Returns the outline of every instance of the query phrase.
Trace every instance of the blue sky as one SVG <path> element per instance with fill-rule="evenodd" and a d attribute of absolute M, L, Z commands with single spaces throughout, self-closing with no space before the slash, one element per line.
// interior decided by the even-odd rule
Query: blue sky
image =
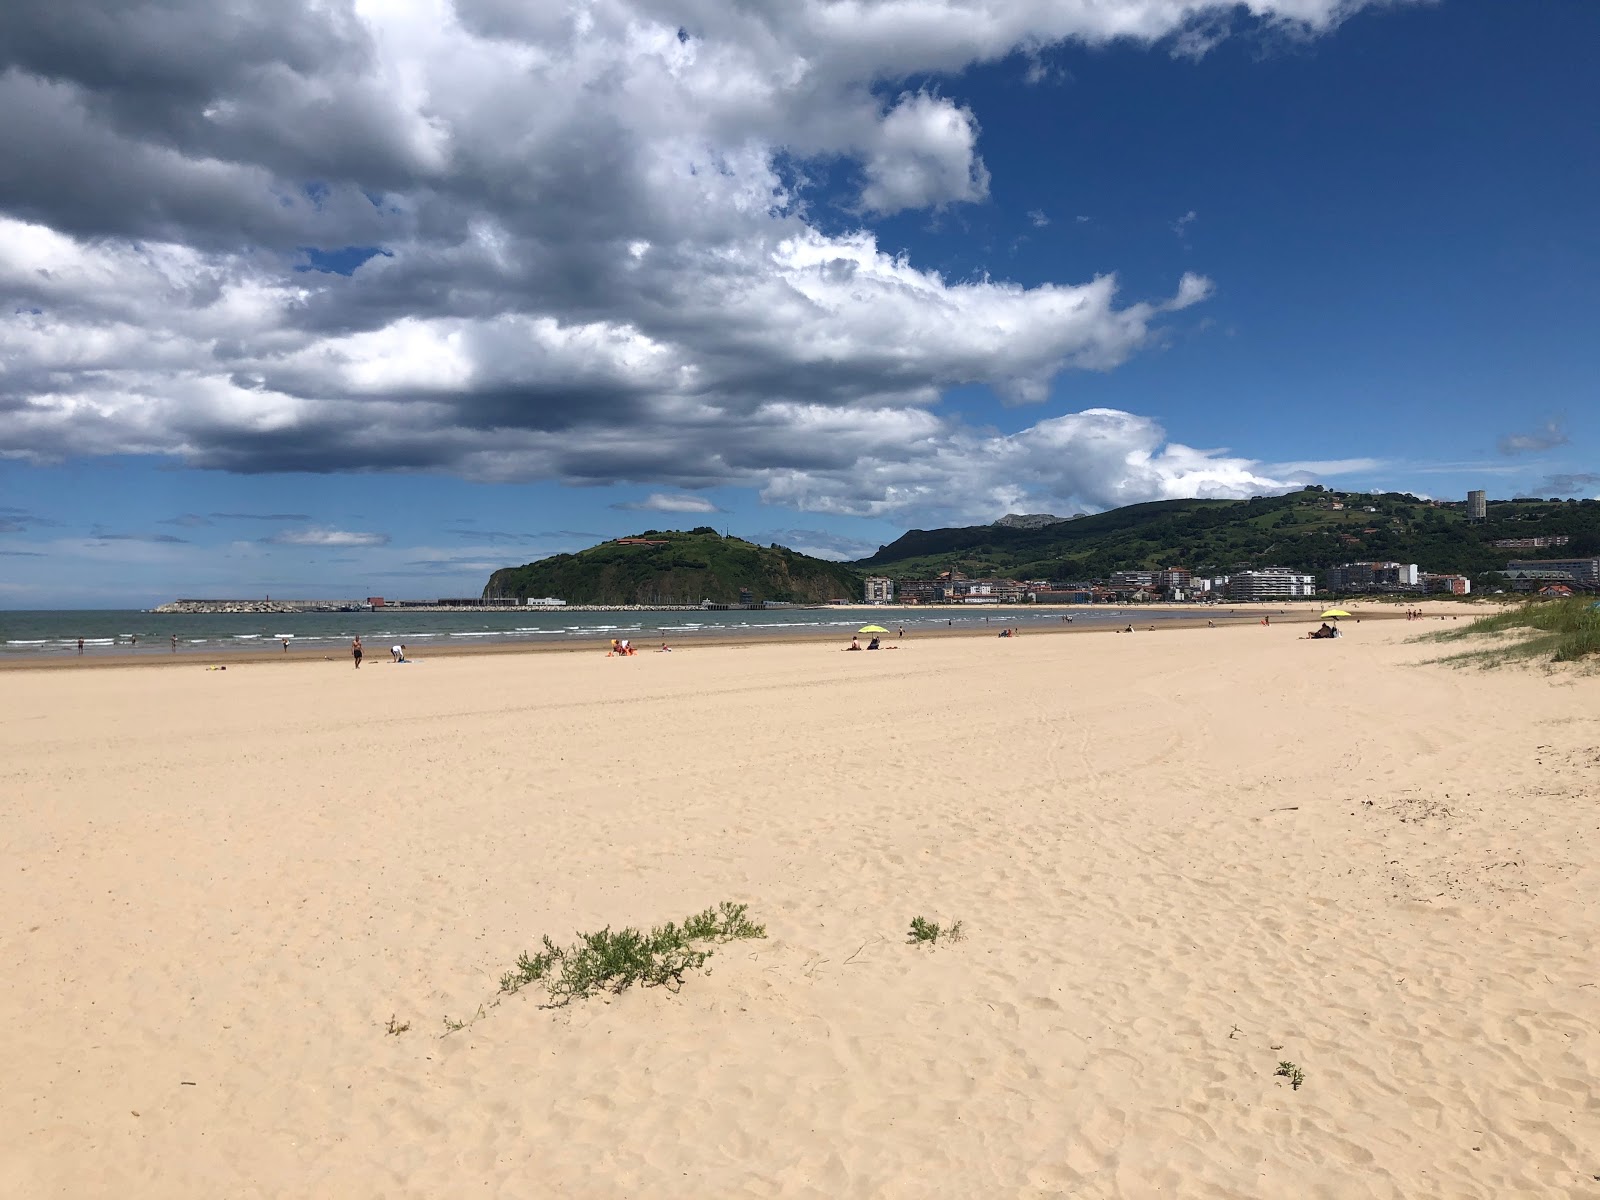
<path fill-rule="evenodd" d="M 126 25 L 52 27 L 49 14 L 0 17 L 0 102 L 24 116 L 0 136 L 0 201 L 0 608 L 148 605 L 180 595 L 437 596 L 477 593 L 491 569 L 647 528 L 705 524 L 831 556 L 856 557 L 910 528 L 991 520 L 1007 511 L 1082 511 L 1178 495 L 1245 495 L 1310 482 L 1441 495 L 1600 495 L 1596 307 L 1600 5 L 1577 1 L 1339 4 L 1332 0 L 1260 0 L 1256 16 L 1219 4 L 1177 23 L 1156 0 L 1044 4 L 988 19 L 966 0 L 915 0 L 852 30 L 821 0 L 758 21 L 725 2 L 585 1 L 586 24 L 463 0 L 447 27 L 406 6 L 325 26 L 330 10 L 293 0 L 270 30 L 204 7 L 112 5 Z"/>

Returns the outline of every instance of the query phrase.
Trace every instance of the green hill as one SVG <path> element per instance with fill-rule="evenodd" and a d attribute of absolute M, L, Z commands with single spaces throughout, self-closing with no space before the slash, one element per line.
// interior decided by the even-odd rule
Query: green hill
<path fill-rule="evenodd" d="M 861 576 L 848 565 L 813 558 L 779 546 L 764 547 L 702 527 L 689 531 L 648 531 L 633 538 L 609 541 L 574 554 L 562 554 L 494 572 L 485 589 L 485 596 L 556 597 L 575 604 L 698 604 L 703 600 L 733 604 L 741 601 L 741 589 L 747 589 L 753 602 L 823 603 L 835 598 L 859 599 L 862 593 Z"/>
<path fill-rule="evenodd" d="M 853 566 L 897 579 L 925 578 L 953 566 L 972 577 L 1017 577 L 1075 581 L 1108 576 L 1114 571 L 1182 566 L 1202 575 L 1260 566 L 1281 566 L 1316 572 L 1344 562 L 1383 560 L 1417 564 L 1425 571 L 1464 574 L 1480 580 L 1504 568 L 1510 559 L 1573 557 L 1600 554 L 1600 505 L 1593 501 L 1490 502 L 1486 523 L 1468 524 L 1464 505 L 1438 506 L 1408 494 L 1340 493 L 1311 488 L 1285 495 L 1247 500 L 1176 500 L 1135 505 L 1033 529 L 993 525 L 910 532 Z M 1569 544 L 1546 549 L 1505 549 L 1491 545 L 1497 539 L 1567 535 Z"/>

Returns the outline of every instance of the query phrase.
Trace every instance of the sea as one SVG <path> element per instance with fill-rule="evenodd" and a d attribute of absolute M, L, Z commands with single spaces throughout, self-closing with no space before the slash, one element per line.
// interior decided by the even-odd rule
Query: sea
<path fill-rule="evenodd" d="M 1143 610 L 1096 606 L 1065 613 L 1058 609 L 1009 608 L 817 608 L 768 610 L 578 611 L 507 609 L 441 612 L 389 608 L 370 611 L 281 614 L 166 614 L 135 610 L 88 610 L 0 611 L 0 658 L 77 655 L 82 638 L 84 655 L 172 655 L 172 638 L 177 640 L 177 653 L 214 656 L 232 651 L 259 651 L 289 643 L 288 654 L 344 649 L 355 635 L 361 636 L 370 653 L 382 653 L 398 642 L 420 656 L 429 645 L 457 645 L 481 642 L 544 644 L 622 636 L 643 645 L 701 638 L 836 632 L 846 636 L 865 624 L 880 624 L 895 634 L 939 627 L 971 630 L 1057 626 L 1065 620 L 1095 626 L 1221 615 L 1198 606 L 1193 611 Z"/>

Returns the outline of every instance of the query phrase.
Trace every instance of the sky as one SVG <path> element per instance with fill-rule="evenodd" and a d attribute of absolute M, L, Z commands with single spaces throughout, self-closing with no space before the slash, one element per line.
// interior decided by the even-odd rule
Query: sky
<path fill-rule="evenodd" d="M 1587 0 L 787 0 L 280 0 L 269 6 L 194 0 L 10 0 L 0 14 L 0 608 L 142 606 L 183 597 L 429 598 L 478 594 L 491 570 L 648 529 L 702 525 L 832 558 L 858 558 L 910 529 L 989 522 L 1008 512 L 1087 512 L 1159 498 L 1252 496 L 1310 484 L 1445 496 L 1599 496 L 1600 71 L 1600 5 Z"/>

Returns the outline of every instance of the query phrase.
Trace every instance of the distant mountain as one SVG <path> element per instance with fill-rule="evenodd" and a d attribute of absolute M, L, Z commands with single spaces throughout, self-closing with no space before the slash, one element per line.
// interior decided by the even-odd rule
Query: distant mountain
<path fill-rule="evenodd" d="M 575 604 L 697 604 L 706 599 L 719 603 L 739 603 L 742 589 L 748 589 L 751 600 L 818 604 L 835 598 L 861 599 L 863 577 L 848 565 L 809 557 L 777 545 L 764 547 L 702 527 L 687 532 L 649 530 L 635 537 L 612 540 L 574 554 L 560 554 L 518 567 L 504 568 L 493 573 L 484 591 L 485 597 L 556 597 Z"/>
<path fill-rule="evenodd" d="M 1108 576 L 1114 571 L 1179 566 L 1203 575 L 1259 566 L 1284 566 L 1311 572 L 1349 561 L 1390 560 L 1418 564 L 1423 570 L 1481 577 L 1500 570 L 1513 558 L 1560 558 L 1600 554 L 1600 502 L 1522 500 L 1490 503 L 1486 523 L 1468 524 L 1464 505 L 1439 506 L 1407 494 L 1338 493 L 1312 488 L 1283 495 L 1245 500 L 1173 500 L 1134 505 L 1073 520 L 1028 527 L 1002 521 L 982 526 L 912 531 L 852 566 L 896 579 L 925 578 L 954 566 L 971 577 L 1037 578 L 1074 581 Z M 1503 548 L 1494 541 L 1552 536 L 1569 537 L 1568 544 L 1552 548 Z"/>

